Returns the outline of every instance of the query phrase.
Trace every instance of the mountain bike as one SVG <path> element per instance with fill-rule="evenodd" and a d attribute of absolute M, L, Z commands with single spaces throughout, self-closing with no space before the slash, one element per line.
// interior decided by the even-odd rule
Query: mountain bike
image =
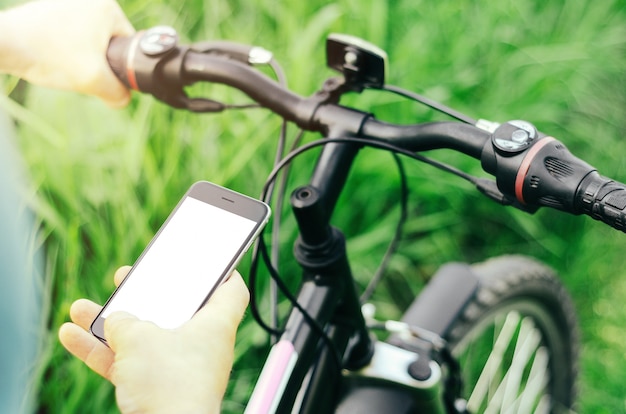
<path fill-rule="evenodd" d="M 244 92 L 257 105 L 267 109 L 303 130 L 321 134 L 321 139 L 305 143 L 299 142 L 286 154 L 282 135 L 277 157 L 261 196 L 267 202 L 282 203 L 290 162 L 312 149 L 320 150 L 310 180 L 292 191 L 289 202 L 299 230 L 292 255 L 303 271 L 297 295 L 291 294 L 278 271 L 273 249 L 261 235 L 253 253 L 250 277 L 251 312 L 274 341 L 245 413 L 398 413 L 567 412 L 575 405 L 578 339 L 574 304 L 553 270 L 532 258 L 518 255 L 496 257 L 479 264 L 449 263 L 439 268 L 399 321 L 378 321 L 366 300 L 383 272 L 401 234 L 402 218 L 371 286 L 360 298 L 356 289 L 342 231 L 331 223 L 333 212 L 357 156 L 364 147 L 392 152 L 401 177 L 401 216 L 407 215 L 407 179 L 402 165 L 406 159 L 420 161 L 470 181 L 480 192 L 498 203 L 532 213 L 545 206 L 573 214 L 586 214 L 619 230 L 625 231 L 626 186 L 600 175 L 595 168 L 571 154 L 562 142 L 541 132 L 527 121 L 515 120 L 502 123 L 474 119 L 417 94 L 385 84 L 386 52 L 365 41 L 348 35 L 332 34 L 326 39 L 327 65 L 341 75 L 326 80 L 319 91 L 308 97 L 298 96 L 284 85 L 284 75 L 270 52 L 262 48 L 221 41 L 180 45 L 176 30 L 161 25 L 128 38 L 112 38 L 107 56 L 115 73 L 128 87 L 150 94 L 174 108 L 206 113 L 251 105 L 231 105 L 202 97 L 189 97 L 185 89 L 192 84 L 207 82 L 226 85 Z M 448 115 L 455 120 L 399 125 L 377 120 L 374 115 L 340 104 L 341 97 L 348 92 L 359 93 L 367 89 L 384 90 L 421 103 Z M 291 310 L 285 323 L 267 322 L 259 309 L 255 293 L 258 265 L 263 261 L 277 288 L 290 302 Z M 424 156 L 423 151 L 449 149 L 480 161 L 483 169 L 495 179 L 476 178 L 456 168 Z M 274 78 L 256 67 L 265 64 L 274 70 Z M 275 234 L 281 223 L 278 214 L 272 226 Z"/>

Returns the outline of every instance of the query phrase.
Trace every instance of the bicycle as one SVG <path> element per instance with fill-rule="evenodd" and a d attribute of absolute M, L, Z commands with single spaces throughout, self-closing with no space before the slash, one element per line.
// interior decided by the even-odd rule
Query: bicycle
<path fill-rule="evenodd" d="M 342 231 L 331 225 L 332 213 L 360 148 L 370 147 L 393 152 L 402 180 L 401 208 L 406 215 L 406 181 L 400 156 L 424 162 L 468 180 L 491 200 L 532 213 L 544 206 L 575 214 L 586 214 L 624 232 L 626 225 L 626 186 L 599 175 L 596 169 L 571 154 L 561 142 L 540 132 L 530 122 L 514 120 L 502 124 L 473 119 L 420 96 L 385 84 L 386 54 L 363 40 L 344 35 L 330 35 L 327 41 L 327 64 L 343 76 L 327 80 L 320 91 L 307 98 L 291 93 L 281 82 L 282 73 L 270 53 L 261 48 L 226 42 L 207 42 L 186 46 L 179 45 L 177 33 L 169 27 L 157 27 L 130 38 L 113 38 L 107 56 L 116 74 L 128 87 L 151 94 L 172 107 L 197 112 L 219 112 L 234 106 L 203 98 L 188 98 L 184 87 L 201 81 L 223 84 L 245 92 L 252 100 L 302 129 L 320 133 L 324 138 L 301 145 L 286 155 L 280 154 L 261 195 L 269 203 L 276 192 L 279 204 L 286 187 L 275 179 L 295 158 L 313 148 L 323 147 L 308 185 L 296 188 L 289 199 L 300 232 L 294 247 L 294 257 L 304 272 L 297 298 L 284 285 L 262 235 L 253 254 L 250 284 L 254 290 L 258 262 L 263 259 L 273 279 L 293 307 L 282 329 L 263 320 L 253 295 L 251 310 L 260 325 L 276 338 L 249 403 L 246 413 L 289 412 L 314 413 L 390 412 L 397 413 L 558 412 L 570 410 L 574 406 L 578 337 L 574 306 L 555 273 L 545 265 L 525 256 L 503 256 L 477 264 L 453 263 L 442 266 L 399 321 L 376 322 L 371 308 L 363 304 L 355 289 Z M 457 120 L 398 126 L 376 120 L 373 115 L 339 104 L 341 96 L 347 92 L 360 92 L 366 89 L 382 89 L 428 105 Z M 445 147 L 481 161 L 482 168 L 496 180 L 474 177 L 419 153 Z M 382 273 L 400 235 L 401 221 L 376 278 Z M 262 64 L 275 68 L 277 82 L 253 67 Z M 386 341 L 373 338 L 375 329 L 390 334 Z"/>

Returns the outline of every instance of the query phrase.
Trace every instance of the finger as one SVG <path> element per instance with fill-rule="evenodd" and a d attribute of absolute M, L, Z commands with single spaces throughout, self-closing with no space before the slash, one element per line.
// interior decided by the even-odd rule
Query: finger
<path fill-rule="evenodd" d="M 115 286 L 119 286 L 129 272 L 131 268 L 131 266 L 123 266 L 119 268 L 118 268 L 114 275 L 114 280 Z"/>
<path fill-rule="evenodd" d="M 103 307 L 89 300 L 85 299 L 78 299 L 71 305 L 70 310 L 70 317 L 73 322 L 82 328 L 86 331 L 88 331 L 93 321 Z"/>
<path fill-rule="evenodd" d="M 60 327 L 58 335 L 61 343 L 67 350 L 85 363 L 92 370 L 105 378 L 110 379 L 110 374 L 114 359 L 114 352 L 92 335 L 74 323 L 65 323 Z"/>
<path fill-rule="evenodd" d="M 234 271 L 231 275 L 213 294 L 206 304 L 212 307 L 230 311 L 234 313 L 234 314 L 243 315 L 250 299 L 250 294 L 248 289 L 239 272 Z"/>

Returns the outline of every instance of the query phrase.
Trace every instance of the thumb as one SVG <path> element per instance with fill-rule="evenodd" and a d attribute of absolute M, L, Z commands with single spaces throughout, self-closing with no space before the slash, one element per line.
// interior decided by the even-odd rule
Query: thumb
<path fill-rule="evenodd" d="M 138 323 L 139 319 L 130 313 L 118 311 L 111 314 L 105 319 L 104 326 L 104 336 L 110 348 L 115 351 L 119 346 L 119 344 L 123 341 L 125 336 L 124 333 L 131 331 L 134 325 Z"/>
<path fill-rule="evenodd" d="M 187 324 L 193 325 L 198 324 L 202 326 L 211 325 L 220 322 L 226 326 L 230 326 L 235 330 L 241 321 L 250 299 L 250 293 L 241 276 L 237 271 L 234 271 L 229 278 L 220 286 L 216 290 L 206 303 Z"/>

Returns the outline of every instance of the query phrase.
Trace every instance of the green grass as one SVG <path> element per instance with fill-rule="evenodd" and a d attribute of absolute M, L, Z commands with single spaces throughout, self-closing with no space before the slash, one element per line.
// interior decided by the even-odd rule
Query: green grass
<path fill-rule="evenodd" d="M 366 0 L 279 2 L 273 0 L 176 2 L 130 0 L 119 1 L 137 29 L 167 23 L 178 29 L 186 40 L 227 39 L 261 45 L 273 51 L 288 75 L 291 88 L 305 96 L 314 92 L 330 72 L 324 69 L 324 38 L 328 32 L 343 32 L 365 38 L 386 50 L 390 58 L 388 82 L 422 93 L 475 117 L 497 120 L 526 119 L 560 139 L 605 174 L 626 181 L 626 164 L 623 160 L 626 99 L 626 2 L 618 0 L 593 1 L 479 1 L 475 2 L 408 0 L 389 2 Z M 50 318 L 39 391 L 40 413 L 116 412 L 112 387 L 65 352 L 55 339 L 58 326 L 67 319 L 70 303 L 81 296 L 103 301 L 113 289 L 112 274 L 119 265 L 131 263 L 190 184 L 203 178 L 257 196 L 269 169 L 280 123 L 264 111 L 199 116 L 169 109 L 148 97 L 136 95 L 129 108 L 119 111 L 109 109 L 95 99 L 32 87 L 13 89 L 14 79 L 5 79 L 4 86 L 14 100 L 0 102 L 19 122 L 20 145 L 33 178 L 33 203 L 40 218 L 48 259 Z M 624 331 L 626 282 L 623 260 L 624 237 L 589 219 L 543 210 L 533 216 L 495 205 L 458 179 L 422 165 L 405 162 L 411 183 L 411 215 L 399 253 L 392 262 L 389 277 L 374 296 L 381 312 L 394 318 L 440 264 L 452 260 L 477 261 L 497 254 L 517 252 L 536 256 L 558 269 L 578 306 L 583 344 L 578 412 L 613 413 L 626 411 L 624 394 L 626 338 Z M 366 149 L 358 161 L 334 220 L 346 230 L 357 281 L 365 285 L 384 249 L 397 217 L 397 178 L 391 156 Z M 249 320 L 244 322 L 237 349 L 237 361 L 224 410 L 239 413 L 266 353 L 264 334 Z M 379 94 L 370 93 L 345 100 L 390 121 L 415 122 L 439 118 L 422 109 Z M 446 152 L 434 155 L 479 175 L 480 163 Z M 304 159 L 297 163 L 293 185 L 301 184 L 310 168 Z M 289 255 L 294 224 L 289 221 L 284 229 L 283 258 Z M 293 284 L 297 279 L 293 264 L 285 263 L 283 271 Z M 211 87 L 213 93 L 237 100 L 242 96 Z"/>

